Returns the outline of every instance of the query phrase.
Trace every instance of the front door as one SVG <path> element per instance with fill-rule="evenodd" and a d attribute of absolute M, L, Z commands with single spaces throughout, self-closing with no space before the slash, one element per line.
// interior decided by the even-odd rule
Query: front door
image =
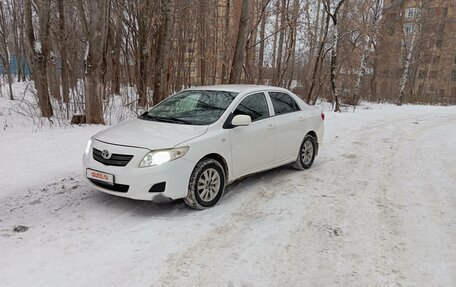
<path fill-rule="evenodd" d="M 232 156 L 233 176 L 237 177 L 265 169 L 273 165 L 276 151 L 277 132 L 274 117 L 271 117 L 267 101 L 264 93 L 256 93 L 247 96 L 241 101 L 233 113 L 235 115 L 242 114 L 249 115 L 253 122 L 248 126 L 242 126 L 236 127 L 230 130 L 230 135 L 232 151 Z"/>

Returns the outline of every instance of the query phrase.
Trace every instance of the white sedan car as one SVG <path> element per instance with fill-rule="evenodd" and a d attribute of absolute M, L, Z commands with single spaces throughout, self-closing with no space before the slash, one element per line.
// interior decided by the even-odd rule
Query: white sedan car
<path fill-rule="evenodd" d="M 128 120 L 108 128 L 92 137 L 88 143 L 83 157 L 84 175 L 89 185 L 95 189 L 114 195 L 135 199 L 159 201 L 182 198 L 190 207 L 200 209 L 211 207 L 219 201 L 223 194 L 226 185 L 241 177 L 290 163 L 298 169 L 307 169 L 312 165 L 324 135 L 324 115 L 318 107 L 308 105 L 295 95 L 286 89 L 266 86 L 244 85 L 223 85 L 219 86 L 194 87 L 180 92 L 168 98 L 137 118 Z"/>

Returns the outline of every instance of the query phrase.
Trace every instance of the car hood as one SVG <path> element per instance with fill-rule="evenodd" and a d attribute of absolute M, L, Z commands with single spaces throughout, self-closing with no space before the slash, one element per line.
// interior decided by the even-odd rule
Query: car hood
<path fill-rule="evenodd" d="M 112 144 L 151 149 L 158 149 L 171 148 L 181 143 L 204 134 L 207 130 L 209 126 L 192 125 L 178 124 L 136 119 L 131 119 L 113 126 L 96 134 L 93 138 L 100 141 Z"/>

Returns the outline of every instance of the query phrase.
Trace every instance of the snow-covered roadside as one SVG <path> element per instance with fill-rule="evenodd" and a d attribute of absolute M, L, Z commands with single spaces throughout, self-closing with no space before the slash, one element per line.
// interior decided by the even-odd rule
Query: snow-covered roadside
<path fill-rule="evenodd" d="M 119 198 L 95 192 L 82 184 L 80 157 L 89 136 L 101 127 L 80 127 L 39 131 L 33 134 L 23 129 L 0 131 L 0 150 L 6 151 L 0 166 L 0 283 L 6 286 L 277 286 L 452 286 L 456 285 L 456 168 L 456 107 L 366 105 L 351 113 L 327 113 L 325 142 L 312 170 L 300 172 L 283 167 L 250 177 L 231 186 L 218 206 L 201 212 L 189 210 L 180 202 L 162 205 Z M 12 228 L 20 224 L 30 227 L 25 233 L 13 233 Z"/>
<path fill-rule="evenodd" d="M 5 196 L 11 193 L 15 194 L 19 191 L 24 191 L 59 180 L 66 176 L 73 176 L 80 173 L 82 166 L 81 159 L 86 143 L 92 135 L 101 130 L 104 126 L 59 126 L 55 124 L 41 125 L 24 115 L 18 114 L 15 109 L 20 104 L 20 100 L 13 102 L 0 97 L 0 150 L 2 154 L 0 162 L 0 196 Z M 16 83 L 15 89 L 26 89 Z"/>
<path fill-rule="evenodd" d="M 62 177 L 69 176 L 79 175 L 82 169 L 82 156 L 86 143 L 91 136 L 103 128 L 99 126 L 92 126 L 80 127 L 76 126 L 71 128 L 47 130 L 41 132 L 31 133 L 29 129 L 17 129 L 0 132 L 0 151 L 2 151 L 0 173 L 0 192 L 2 196 L 11 193 L 17 193 L 18 190 L 26 190 L 60 180 Z"/>
<path fill-rule="evenodd" d="M 2 153 L 0 171 L 0 194 L 5 195 L 11 192 L 15 193 L 17 189 L 25 190 L 59 180 L 66 176 L 72 176 L 80 173 L 82 166 L 81 160 L 84 149 L 89 138 L 106 127 L 97 125 L 86 125 L 82 126 L 70 125 L 66 119 L 66 112 L 60 105 L 66 106 L 52 98 L 55 116 L 50 120 L 40 117 L 37 100 L 33 93 L 33 82 L 18 82 L 13 84 L 13 91 L 16 99 L 12 101 L 4 97 L 0 97 L 0 149 Z M 130 104 L 136 96 L 131 89 L 126 88 L 122 91 L 125 97 L 115 96 L 104 102 L 105 110 L 105 122 L 113 124 L 137 114 L 131 108 Z M 70 117 L 73 113 L 80 114 L 79 105 L 76 109 L 70 105 Z M 1 87 L 4 95 L 6 94 L 5 87 Z M 78 102 L 71 94 L 71 100 Z"/>

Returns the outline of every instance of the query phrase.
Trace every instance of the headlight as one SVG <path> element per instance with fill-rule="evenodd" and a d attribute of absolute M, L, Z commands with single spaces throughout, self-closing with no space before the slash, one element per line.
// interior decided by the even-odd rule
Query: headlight
<path fill-rule="evenodd" d="M 92 143 L 92 139 L 88 139 L 90 140 L 87 142 L 86 150 L 85 148 L 85 153 L 84 153 L 85 155 L 89 154 L 91 147 Z"/>
<path fill-rule="evenodd" d="M 185 155 L 189 148 L 187 145 L 186 147 L 182 147 L 171 149 L 156 150 L 154 151 L 149 152 L 142 160 L 139 166 L 140 167 L 144 167 L 157 166 L 162 164 L 179 158 Z"/>

